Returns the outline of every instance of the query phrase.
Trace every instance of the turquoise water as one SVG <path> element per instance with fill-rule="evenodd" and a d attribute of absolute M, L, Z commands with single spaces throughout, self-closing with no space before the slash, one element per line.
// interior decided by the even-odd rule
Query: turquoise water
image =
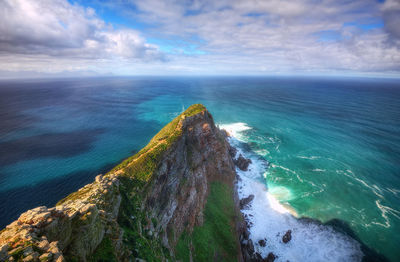
<path fill-rule="evenodd" d="M 249 150 L 265 161 L 265 182 L 270 193 L 283 204 L 293 209 L 297 216 L 315 218 L 324 223 L 346 225 L 364 244 L 393 261 L 399 261 L 400 227 L 400 86 L 399 80 L 356 79 L 254 78 L 115 78 L 66 80 L 0 81 L 0 222 L 3 227 L 26 209 L 39 205 L 52 205 L 62 197 L 91 181 L 98 172 L 104 172 L 124 158 L 143 147 L 160 128 L 192 103 L 203 103 L 213 115 L 217 124 L 222 125 L 241 123 L 249 127 L 240 133 Z"/>

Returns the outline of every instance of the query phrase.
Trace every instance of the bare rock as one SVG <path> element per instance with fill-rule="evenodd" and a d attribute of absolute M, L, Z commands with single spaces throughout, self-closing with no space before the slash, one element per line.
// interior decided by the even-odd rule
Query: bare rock
<path fill-rule="evenodd" d="M 248 169 L 249 164 L 253 162 L 249 159 L 244 158 L 241 154 L 240 154 L 238 158 L 235 160 L 234 161 L 235 165 L 240 169 L 243 171 L 247 171 Z"/>
<path fill-rule="evenodd" d="M 248 228 L 246 228 L 243 233 L 243 238 L 247 240 L 249 239 L 249 235 L 250 235 L 249 231 L 246 229 Z"/>
<path fill-rule="evenodd" d="M 265 239 L 262 239 L 258 241 L 258 243 L 261 247 L 265 247 L 266 246 L 266 242 Z"/>
<path fill-rule="evenodd" d="M 253 201 L 254 197 L 254 195 L 250 194 L 252 195 L 250 195 L 247 197 L 240 200 L 240 209 L 243 209 Z"/>
<path fill-rule="evenodd" d="M 229 146 L 229 153 L 232 158 L 234 158 L 236 156 L 237 150 L 235 147 Z"/>
<path fill-rule="evenodd" d="M 0 248 L 0 261 L 3 260 L 5 260 L 6 256 L 7 258 L 8 244 L 3 244 L 5 245 L 1 245 Z"/>
<path fill-rule="evenodd" d="M 42 254 L 39 258 L 40 261 L 51 261 L 52 257 L 52 254 L 50 253 L 46 253 Z"/>
<path fill-rule="evenodd" d="M 249 238 L 247 247 L 250 254 L 253 254 L 254 252 L 254 245 L 251 239 L 250 240 Z"/>
<path fill-rule="evenodd" d="M 291 230 L 288 230 L 284 235 L 282 238 L 283 243 L 285 243 L 285 244 L 289 242 L 290 241 L 292 237 L 291 236 Z"/>
<path fill-rule="evenodd" d="M 274 262 L 274 261 L 276 258 L 276 256 L 271 252 L 270 252 L 267 257 L 262 261 L 267 262 Z"/>

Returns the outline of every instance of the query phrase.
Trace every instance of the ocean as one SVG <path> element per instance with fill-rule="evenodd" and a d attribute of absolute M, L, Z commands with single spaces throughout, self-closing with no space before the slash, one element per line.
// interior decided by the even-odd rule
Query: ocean
<path fill-rule="evenodd" d="M 0 80 L 0 228 L 4 227 L 28 209 L 41 205 L 51 206 L 65 196 L 92 181 L 97 174 L 105 172 L 125 158 L 140 150 L 162 127 L 193 103 L 203 103 L 212 114 L 217 125 L 231 132 L 230 142 L 239 148 L 239 152 L 252 159 L 249 172 L 240 172 L 239 195 L 245 197 L 250 194 L 256 195 L 252 207 L 245 211 L 254 225 L 250 236 L 255 240 L 267 237 L 267 248 L 255 247 L 264 253 L 271 249 L 279 256 L 277 261 L 305 261 L 331 261 L 360 260 L 360 252 L 379 260 L 400 261 L 400 143 L 400 80 L 364 78 L 222 77 L 111 77 L 105 78 L 11 80 Z M 278 245 L 279 240 L 288 228 L 292 230 L 293 240 L 287 245 Z M 347 236 L 352 236 L 357 242 Z"/>

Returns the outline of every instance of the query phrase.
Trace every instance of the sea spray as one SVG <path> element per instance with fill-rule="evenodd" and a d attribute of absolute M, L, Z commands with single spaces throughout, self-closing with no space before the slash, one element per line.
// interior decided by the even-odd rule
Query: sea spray
<path fill-rule="evenodd" d="M 269 163 L 255 152 L 250 152 L 243 147 L 247 141 L 245 131 L 252 130 L 246 123 L 236 123 L 227 125 L 220 125 L 224 129 L 230 134 L 229 141 L 231 145 L 237 148 L 237 156 L 242 155 L 252 160 L 247 171 L 243 171 L 237 168 L 237 172 L 240 178 L 238 182 L 238 192 L 240 200 L 254 194 L 254 199 L 242 212 L 250 226 L 250 237 L 255 245 L 255 251 L 266 257 L 270 252 L 274 253 L 277 257 L 276 261 L 361 261 L 363 256 L 359 243 L 346 235 L 342 233 L 335 231 L 332 227 L 308 221 L 300 220 L 296 218 L 296 211 L 288 205 L 280 202 L 290 199 L 292 194 L 290 190 L 284 187 L 278 186 L 269 189 L 265 182 Z M 292 233 L 292 239 L 287 243 L 283 243 L 282 238 L 289 229 Z M 265 240 L 266 244 L 264 247 L 259 244 L 259 240 Z"/>

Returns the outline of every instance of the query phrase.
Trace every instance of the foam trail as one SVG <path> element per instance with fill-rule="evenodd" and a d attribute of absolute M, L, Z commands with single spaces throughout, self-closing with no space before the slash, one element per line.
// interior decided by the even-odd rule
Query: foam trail
<path fill-rule="evenodd" d="M 263 178 L 268 166 L 267 163 L 255 155 L 244 151 L 240 145 L 248 139 L 243 132 L 252 128 L 244 123 L 235 123 L 220 126 L 227 130 L 231 135 L 229 142 L 238 149 L 237 155 L 241 154 L 253 161 L 250 165 L 248 171 L 236 170 L 241 179 L 238 183 L 238 190 L 239 198 L 241 199 L 253 194 L 254 198 L 249 208 L 242 210 L 242 212 L 251 225 L 250 232 L 250 237 L 255 245 L 255 250 L 265 257 L 271 252 L 278 256 L 276 261 L 361 261 L 363 255 L 358 242 L 343 234 L 335 231 L 331 227 L 309 222 L 305 222 L 294 217 L 295 211 L 289 207 L 281 204 L 276 196 L 280 199 L 291 198 L 291 191 L 283 187 L 276 187 L 268 191 Z M 292 230 L 292 240 L 286 244 L 282 243 L 282 237 L 288 229 Z M 266 239 L 266 247 L 261 247 L 257 242 L 262 239 Z"/>

